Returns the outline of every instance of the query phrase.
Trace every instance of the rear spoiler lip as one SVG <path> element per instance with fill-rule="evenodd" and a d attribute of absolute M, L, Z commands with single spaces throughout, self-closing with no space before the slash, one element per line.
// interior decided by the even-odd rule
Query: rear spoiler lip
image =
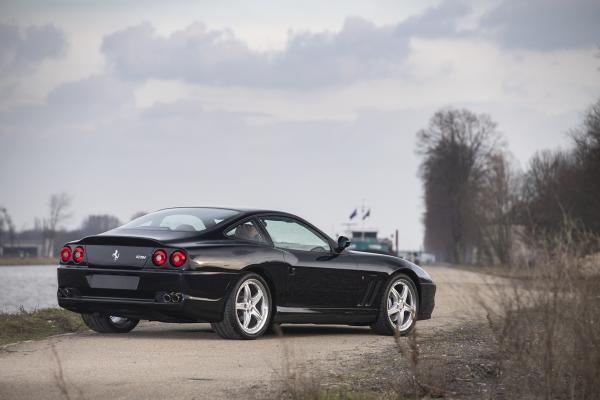
<path fill-rule="evenodd" d="M 89 236 L 79 240 L 68 243 L 68 244 L 95 245 L 127 246 L 152 247 L 163 247 L 168 244 L 157 240 L 145 237 L 127 236 L 102 236 L 96 235 L 94 236 Z"/>
<path fill-rule="evenodd" d="M 156 248 L 181 248 L 185 249 L 205 247 L 229 247 L 243 245 L 252 245 L 247 242 L 231 240 L 216 240 L 204 239 L 189 241 L 182 241 L 178 240 L 164 241 L 142 237 L 130 236 L 89 236 L 78 240 L 67 242 L 64 246 L 91 245 L 124 246 L 154 247 Z"/>

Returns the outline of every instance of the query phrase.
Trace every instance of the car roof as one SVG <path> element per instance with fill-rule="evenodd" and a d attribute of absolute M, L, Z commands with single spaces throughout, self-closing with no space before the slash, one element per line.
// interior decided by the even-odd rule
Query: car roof
<path fill-rule="evenodd" d="M 228 219 L 231 223 L 235 223 L 246 218 L 261 214 L 268 214 L 279 215 L 283 217 L 287 216 L 298 220 L 306 224 L 319 233 L 327 238 L 330 243 L 334 243 L 330 236 L 308 221 L 294 214 L 286 212 L 266 209 L 248 208 L 217 207 L 199 206 L 190 206 L 186 207 L 182 206 L 183 207 L 171 207 L 156 211 L 183 208 L 194 208 L 217 209 L 236 211 L 240 213 Z"/>
<path fill-rule="evenodd" d="M 229 207 L 223 207 L 201 206 L 180 206 L 178 207 L 170 207 L 162 209 L 156 211 L 168 210 L 173 209 L 193 208 L 204 209 L 218 209 L 236 211 L 240 213 L 240 214 L 249 215 L 264 213 L 272 213 L 286 215 L 293 215 L 293 214 L 286 212 L 276 210 L 266 209 L 249 208 Z"/>
<path fill-rule="evenodd" d="M 291 217 L 311 226 L 314 230 L 315 229 L 323 235 L 328 236 L 328 235 L 309 222 L 302 218 L 294 214 L 286 212 L 266 209 L 248 208 L 215 207 L 200 206 L 192 207 L 171 207 L 156 211 L 159 211 L 175 209 L 191 208 L 204 209 L 215 209 L 228 210 L 237 212 L 239 213 L 227 219 L 233 223 L 257 215 L 263 214 L 267 214 L 278 215 L 282 217 Z"/>

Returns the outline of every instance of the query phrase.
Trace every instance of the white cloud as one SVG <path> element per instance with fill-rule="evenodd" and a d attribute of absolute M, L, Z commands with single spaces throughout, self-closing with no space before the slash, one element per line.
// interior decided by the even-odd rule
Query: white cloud
<path fill-rule="evenodd" d="M 222 86 L 239 86 L 285 88 L 311 88 L 344 84 L 360 80 L 400 75 L 403 63 L 408 53 L 408 43 L 412 36 L 435 37 L 460 35 L 454 27 L 456 19 L 468 12 L 468 8 L 456 2 L 445 2 L 441 6 L 427 9 L 422 13 L 397 24 L 378 26 L 360 17 L 348 17 L 338 32 L 291 32 L 283 50 L 259 51 L 252 49 L 230 30 L 211 30 L 199 22 L 166 36 L 158 34 L 149 22 L 106 35 L 101 48 L 115 73 L 122 78 L 131 80 L 166 79 L 176 79 L 198 84 Z"/>
<path fill-rule="evenodd" d="M 600 45 L 600 3 L 596 0 L 504 0 L 499 6 L 482 17 L 481 24 L 482 29 L 489 31 L 498 42 L 508 48 L 539 50 L 547 50 L 568 49 L 585 47 L 589 48 Z"/>
<path fill-rule="evenodd" d="M 324 85 L 333 85 L 361 78 L 374 77 L 391 73 L 406 54 L 406 41 L 395 42 L 388 39 L 392 34 L 390 29 L 381 30 L 364 20 L 355 18 L 347 20 L 343 28 L 338 34 L 326 33 L 315 34 L 306 32 L 295 34 L 289 39 L 285 51 L 261 52 L 253 50 L 227 30 L 209 30 L 202 24 L 196 23 L 167 37 L 158 36 L 151 25 L 145 24 L 112 34 L 105 38 L 102 49 L 117 74 L 125 79 L 135 80 L 158 79 L 178 79 L 194 83 L 222 86 L 293 87 L 314 87 Z"/>
<path fill-rule="evenodd" d="M 19 105 L 0 111 L 0 136 L 13 137 L 20 134 L 23 129 L 27 132 L 31 130 L 38 131 L 42 133 L 66 127 L 76 127 L 80 129 L 90 129 L 98 126 L 107 121 L 112 121 L 132 111 L 134 104 L 134 84 L 118 80 L 108 76 L 92 76 L 88 78 L 62 84 L 51 91 L 42 103 Z"/>
<path fill-rule="evenodd" d="M 16 25 L 0 23 L 0 73 L 4 76 L 8 74 L 24 74 L 44 60 L 59 57 L 64 54 L 67 46 L 66 39 L 64 33 L 52 25 L 38 26 L 29 26 L 25 28 L 21 28 Z"/>
<path fill-rule="evenodd" d="M 176 80 L 199 85 L 222 87 L 234 86 L 279 89 L 312 89 L 347 85 L 362 81 L 395 78 L 406 79 L 406 60 L 411 55 L 409 45 L 412 40 L 431 39 L 485 41 L 493 47 L 497 45 L 534 51 L 566 48 L 570 50 L 589 49 L 595 40 L 600 40 L 600 6 L 587 0 L 577 0 L 577 6 L 558 1 L 536 3 L 504 2 L 495 7 L 484 9 L 472 8 L 457 0 L 446 0 L 396 24 L 377 25 L 360 17 L 348 17 L 338 31 L 311 32 L 307 31 L 291 31 L 283 49 L 261 51 L 253 49 L 230 29 L 210 29 L 200 22 L 166 35 L 159 35 L 152 24 L 146 23 L 119 31 L 106 36 L 102 45 L 102 50 L 114 72 L 123 79 L 136 81 L 157 80 Z M 465 28 L 464 20 L 477 14 L 479 23 L 472 22 Z M 478 58 L 485 63 L 485 57 Z"/>

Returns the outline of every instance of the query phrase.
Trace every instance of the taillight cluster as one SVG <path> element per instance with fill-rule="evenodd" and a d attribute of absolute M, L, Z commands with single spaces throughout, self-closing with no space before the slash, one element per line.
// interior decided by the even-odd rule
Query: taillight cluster
<path fill-rule="evenodd" d="M 72 260 L 74 263 L 79 264 L 84 261 L 85 249 L 81 246 L 77 246 L 73 252 L 69 246 L 65 246 L 61 251 L 60 256 L 62 263 L 66 263 Z"/>
<path fill-rule="evenodd" d="M 70 247 L 64 247 L 61 251 L 61 259 L 63 263 L 66 263 L 71 260 L 71 257 L 72 253 Z"/>
<path fill-rule="evenodd" d="M 168 258 L 170 263 L 173 267 L 180 267 L 184 265 L 187 259 L 187 256 L 185 252 L 180 250 L 176 250 L 171 253 L 170 257 L 167 256 L 167 252 L 162 249 L 158 249 L 153 253 L 152 257 L 152 261 L 155 266 L 160 267 L 166 264 Z"/>
<path fill-rule="evenodd" d="M 158 248 L 152 255 L 152 261 L 155 266 L 160 267 L 164 266 L 169 261 L 171 266 L 178 268 L 183 266 L 187 260 L 187 256 L 185 252 L 181 250 L 174 250 L 169 257 L 167 251 Z M 85 249 L 81 246 L 77 246 L 73 251 L 70 246 L 65 246 L 60 253 L 60 258 L 63 263 L 67 263 L 72 261 L 76 264 L 81 264 L 85 258 Z"/>
<path fill-rule="evenodd" d="M 152 260 L 155 266 L 161 267 L 162 266 L 166 263 L 167 259 L 167 254 L 164 250 L 158 249 L 160 250 L 157 250 L 153 253 Z"/>
<path fill-rule="evenodd" d="M 74 250 L 73 255 L 73 261 L 78 264 L 82 262 L 84 259 L 84 248 L 82 247 L 78 247 Z"/>

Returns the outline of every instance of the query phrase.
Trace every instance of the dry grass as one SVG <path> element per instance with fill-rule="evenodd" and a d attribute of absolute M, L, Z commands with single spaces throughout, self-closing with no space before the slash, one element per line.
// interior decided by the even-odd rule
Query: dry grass
<path fill-rule="evenodd" d="M 400 399 L 413 398 L 417 399 L 426 398 L 441 398 L 445 396 L 448 373 L 446 364 L 438 358 L 427 358 L 422 356 L 419 348 L 417 331 L 415 328 L 408 337 L 400 337 L 397 333 L 395 337 L 396 345 L 400 358 L 394 358 L 398 371 L 397 378 L 385 383 L 389 388 L 387 398 Z"/>
<path fill-rule="evenodd" d="M 335 379 L 315 365 L 307 365 L 296 362 L 293 352 L 282 339 L 283 354 L 281 367 L 275 370 L 273 383 L 268 398 L 277 399 L 302 400 L 371 400 L 376 399 L 395 400 L 433 398 L 439 398 L 444 397 L 447 371 L 445 363 L 438 358 L 423 357 L 420 352 L 417 333 L 415 329 L 409 337 L 396 336 L 396 346 L 391 349 L 391 358 L 389 353 L 384 356 L 388 375 L 376 377 L 377 386 L 367 385 L 366 381 L 372 381 L 374 371 L 364 372 L 357 369 Z M 281 329 L 277 334 L 281 337 Z"/>
<path fill-rule="evenodd" d="M 84 324 L 79 314 L 61 309 L 42 309 L 29 312 L 22 309 L 17 313 L 12 314 L 6 313 L 0 313 L 0 345 L 33 339 L 39 339 L 58 334 L 83 331 L 88 329 Z"/>
<path fill-rule="evenodd" d="M 499 387 L 507 398 L 557 399 L 585 399 L 598 398 L 600 391 L 600 309 L 600 276 L 590 273 L 590 258 L 584 256 L 591 246 L 598 246 L 598 239 L 570 226 L 558 235 L 537 242 L 531 252 L 536 265 L 526 264 L 517 265 L 512 285 L 490 287 L 499 302 L 494 308 L 488 308 L 489 322 L 497 340 L 498 378 Z M 524 280 L 517 279 L 524 269 L 532 279 Z"/>
<path fill-rule="evenodd" d="M 275 326 L 274 333 L 281 339 L 282 351 L 281 365 L 274 369 L 272 384 L 266 394 L 260 394 L 257 398 L 296 400 L 373 400 L 379 398 L 376 394 L 368 390 L 361 390 L 345 380 L 339 384 L 334 384 L 326 378 L 327 373 L 321 370 L 318 366 L 299 363 L 295 357 L 294 350 L 285 339 L 280 326 Z"/>

